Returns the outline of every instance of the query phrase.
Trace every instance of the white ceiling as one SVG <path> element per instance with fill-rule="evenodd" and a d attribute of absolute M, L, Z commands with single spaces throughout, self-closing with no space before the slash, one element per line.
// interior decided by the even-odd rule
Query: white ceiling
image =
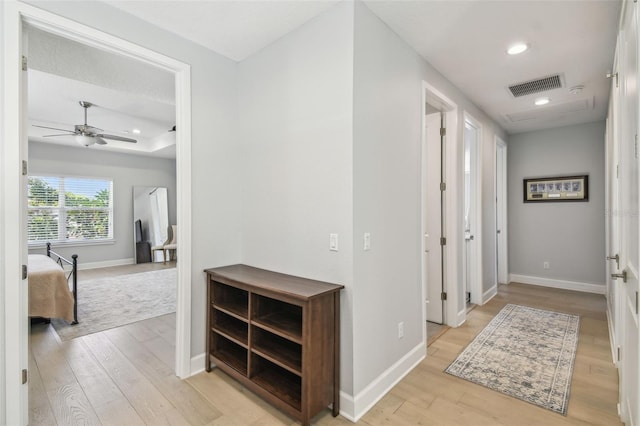
<path fill-rule="evenodd" d="M 364 0 L 365 4 L 424 58 L 510 133 L 515 133 L 605 119 L 610 83 L 604 75 L 611 70 L 620 4 L 618 0 L 551 1 L 529 0 L 472 0 L 444 1 Z M 113 134 L 141 127 L 138 144 L 110 142 L 105 146 L 94 146 L 90 148 L 175 158 L 175 147 L 166 147 L 166 130 L 175 123 L 173 76 L 163 71 L 151 69 L 149 66 L 36 31 L 30 39 L 30 82 L 29 117 L 33 123 L 69 129 L 83 121 L 83 112 L 77 101 L 84 100 L 97 104 L 89 112 L 89 123 Z M 161 1 L 106 0 L 113 6 L 237 61 L 241 61 L 328 9 L 340 0 L 307 1 L 299 0 L 248 1 L 243 0 Z M 565 86 L 545 93 L 514 98 L 507 89 L 509 85 L 554 74 L 561 74 Z M 31 126 L 30 138 L 50 143 L 75 144 L 72 138 L 42 138 L 43 132 Z M 508 56 L 505 51 L 508 45 L 517 41 L 525 41 L 531 48 L 519 56 Z M 552 98 L 547 106 L 535 107 L 532 101 L 542 95 Z M 582 93 L 573 96 L 567 89 L 576 85 L 584 85 Z M 67 57 L 82 58 L 81 62 L 64 60 L 65 52 Z"/>

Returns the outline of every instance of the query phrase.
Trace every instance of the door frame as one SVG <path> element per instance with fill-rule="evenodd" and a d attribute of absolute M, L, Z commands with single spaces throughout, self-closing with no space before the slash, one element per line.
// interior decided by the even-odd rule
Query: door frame
<path fill-rule="evenodd" d="M 494 136 L 495 162 L 496 160 L 494 179 L 496 199 L 496 261 L 495 285 L 497 290 L 498 283 L 507 284 L 510 282 L 508 264 L 508 231 L 507 176 L 507 143 L 498 136 Z"/>
<path fill-rule="evenodd" d="M 470 210 L 474 217 L 473 221 L 477 227 L 473 230 L 475 250 L 475 256 L 471 257 L 471 265 L 469 289 L 471 293 L 471 303 L 481 305 L 484 303 L 483 298 L 482 286 L 483 276 L 483 235 L 482 231 L 483 225 L 482 204 L 483 190 L 482 181 L 483 171 L 482 166 L 483 140 L 482 136 L 483 132 L 482 124 L 472 115 L 466 111 L 463 112 L 463 145 L 466 144 L 466 138 L 464 126 L 468 124 L 475 129 L 476 135 L 474 143 L 475 147 L 473 151 L 475 158 L 471 158 L 472 164 L 472 190 L 476 193 L 472 199 L 472 205 Z M 463 230 L 462 235 L 462 248 L 464 253 L 465 247 L 465 236 Z M 463 176 L 465 172 L 464 164 L 462 167 Z M 463 262 L 463 268 L 466 268 L 466 262 Z M 464 160 L 464 147 L 463 149 L 463 162 Z M 462 184 L 464 189 L 464 176 Z M 464 210 L 464 201 L 462 204 Z M 463 298 L 467 296 L 463 294 Z"/>
<path fill-rule="evenodd" d="M 28 420 L 28 385 L 22 385 L 17 372 L 28 368 L 27 339 L 22 324 L 27 318 L 26 297 L 26 291 L 23 286 L 6 284 L 21 282 L 21 265 L 26 264 L 27 247 L 26 241 L 22 241 L 21 230 L 26 219 L 20 215 L 21 193 L 21 164 L 25 158 L 27 135 L 23 129 L 27 119 L 21 107 L 27 103 L 26 94 L 21 93 L 19 84 L 22 80 L 21 63 L 23 45 L 22 34 L 23 23 L 27 23 L 40 29 L 81 43 L 148 63 L 174 73 L 176 96 L 176 125 L 179 130 L 176 135 L 177 224 L 180 230 L 178 237 L 178 256 L 181 260 L 177 266 L 176 349 L 176 374 L 183 379 L 191 375 L 191 172 L 191 70 L 189 65 L 112 35 L 21 2 L 5 2 L 4 6 L 4 101 L 2 115 L 4 125 L 2 146 L 3 166 L 0 176 L 3 192 L 0 199 L 3 209 L 0 224 L 0 231 L 5 237 L 2 243 L 5 262 L 0 289 L 5 298 L 5 318 L 11 319 L 3 327 L 6 347 L 18 347 L 20 351 L 9 351 L 4 361 L 5 383 L 4 402 L 7 424 L 26 424 Z"/>
<path fill-rule="evenodd" d="M 444 288 L 447 293 L 447 299 L 444 305 L 444 316 L 445 324 L 455 327 L 463 323 L 466 318 L 466 312 L 464 308 L 461 316 L 457 307 L 459 298 L 465 297 L 459 289 L 461 284 L 459 231 L 463 219 L 459 207 L 461 201 L 458 175 L 459 171 L 460 149 L 460 144 L 457 137 L 459 130 L 458 107 L 452 100 L 426 81 L 422 81 L 421 94 L 421 167 L 420 183 L 421 209 L 421 223 L 420 244 L 422 291 L 422 324 L 426 324 L 427 316 L 425 303 L 426 297 L 426 286 L 427 272 L 425 256 L 425 242 L 427 201 L 426 180 L 427 162 L 425 145 L 426 141 L 426 105 L 430 104 L 445 113 L 445 120 L 447 132 L 446 139 L 444 172 L 449 196 L 445 196 L 444 208 L 447 216 L 454 219 L 445 222 L 443 229 L 447 242 L 444 252 L 444 267 L 443 272 Z M 423 330 L 423 341 L 426 347 L 426 325 Z M 459 285 L 446 285 L 449 281 Z"/>

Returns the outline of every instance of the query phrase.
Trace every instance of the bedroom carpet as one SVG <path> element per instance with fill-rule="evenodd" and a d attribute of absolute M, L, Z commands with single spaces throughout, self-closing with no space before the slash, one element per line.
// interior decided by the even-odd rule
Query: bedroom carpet
<path fill-rule="evenodd" d="M 62 341 L 109 329 L 135 322 L 174 312 L 176 308 L 176 297 L 177 277 L 175 268 L 125 275 L 81 281 L 78 285 L 78 315 L 79 325 L 70 325 L 63 320 L 53 319 L 51 322 Z"/>
<path fill-rule="evenodd" d="M 508 303 L 497 315 L 475 338 L 445 371 L 450 374 L 531 403 L 561 414 L 566 415 L 579 331 L 579 316 L 547 311 Z"/>

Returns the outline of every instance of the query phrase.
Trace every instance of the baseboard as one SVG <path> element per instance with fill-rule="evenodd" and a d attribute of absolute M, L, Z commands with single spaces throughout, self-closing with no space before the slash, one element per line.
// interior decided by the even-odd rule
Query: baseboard
<path fill-rule="evenodd" d="M 340 401 L 341 407 L 340 414 L 352 422 L 357 422 L 368 411 L 402 379 L 426 357 L 426 342 L 422 342 L 413 349 L 374 380 L 354 398 L 347 394 L 340 392 Z"/>
<path fill-rule="evenodd" d="M 190 367 L 190 376 L 196 375 L 197 374 L 205 370 L 205 353 L 201 353 L 201 354 L 195 356 L 191 358 Z"/>
<path fill-rule="evenodd" d="M 79 260 L 78 265 L 78 270 L 94 269 L 101 268 L 117 266 L 134 264 L 135 262 L 134 258 L 126 258 L 124 259 L 118 259 L 106 261 L 94 262 L 89 262 L 85 263 Z"/>
<path fill-rule="evenodd" d="M 552 279 L 548 278 L 529 276 L 514 274 L 510 274 L 510 283 L 513 282 L 556 288 L 561 289 L 578 291 L 590 293 L 605 294 L 606 290 L 606 286 L 604 284 L 585 283 L 572 281 Z"/>
<path fill-rule="evenodd" d="M 497 295 L 497 285 L 495 285 L 483 293 L 482 298 L 482 304 L 484 304 L 491 300 L 491 299 Z"/>
<path fill-rule="evenodd" d="M 465 306 L 461 311 L 457 312 L 456 317 L 456 321 L 454 327 L 458 327 L 462 325 L 466 320 L 467 310 L 466 303 Z"/>

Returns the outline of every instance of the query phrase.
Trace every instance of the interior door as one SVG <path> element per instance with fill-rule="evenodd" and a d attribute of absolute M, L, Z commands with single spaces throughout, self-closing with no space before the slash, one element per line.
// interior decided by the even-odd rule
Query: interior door
<path fill-rule="evenodd" d="M 505 143 L 499 139 L 496 139 L 496 268 L 497 284 L 506 284 L 509 282 L 508 277 L 507 224 L 507 154 L 507 147 Z"/>
<path fill-rule="evenodd" d="M 426 294 L 426 309 L 428 321 L 440 324 L 444 323 L 444 301 L 440 298 L 443 290 L 443 255 L 440 240 L 442 233 L 442 197 L 440 189 L 440 184 L 442 177 L 442 146 L 440 132 L 442 116 L 441 112 L 428 109 L 426 119 L 426 137 L 425 146 L 427 162 L 426 173 L 426 194 L 427 206 L 425 214 L 426 228 L 425 234 Z"/>
<path fill-rule="evenodd" d="M 638 285 L 640 259 L 639 240 L 640 236 L 639 221 L 639 193 L 638 152 L 638 55 L 637 3 L 628 1 L 625 5 L 626 9 L 623 22 L 624 33 L 624 53 L 623 57 L 624 67 L 621 81 L 623 88 L 622 129 L 620 144 L 621 205 L 622 209 L 621 232 L 620 274 L 626 274 L 626 281 L 623 285 L 624 296 L 622 300 L 623 331 L 621 364 L 622 370 L 622 417 L 627 424 L 634 425 L 640 424 L 640 395 L 638 391 L 638 385 L 640 381 L 639 360 Z"/>
<path fill-rule="evenodd" d="M 463 310 L 465 304 L 474 303 L 482 303 L 482 289 L 481 282 L 482 278 L 481 239 L 481 224 L 482 218 L 480 206 L 481 190 L 481 176 L 479 168 L 480 164 L 478 156 L 480 152 L 480 127 L 468 116 L 464 124 L 464 216 L 463 220 L 464 226 L 464 248 L 463 277 L 464 281 L 463 298 L 463 303 L 458 309 Z"/>

